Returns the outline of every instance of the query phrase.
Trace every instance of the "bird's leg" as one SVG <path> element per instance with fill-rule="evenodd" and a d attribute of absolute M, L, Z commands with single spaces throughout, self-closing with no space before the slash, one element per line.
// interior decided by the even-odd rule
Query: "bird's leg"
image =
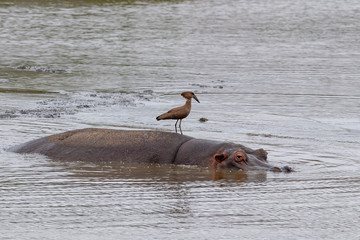
<path fill-rule="evenodd" d="M 178 118 L 175 124 L 175 130 L 177 134 L 177 124 L 179 120 Z"/>
<path fill-rule="evenodd" d="M 181 126 L 182 119 L 180 119 L 179 127 L 181 134 L 182 135 L 183 135 L 182 131 Z"/>

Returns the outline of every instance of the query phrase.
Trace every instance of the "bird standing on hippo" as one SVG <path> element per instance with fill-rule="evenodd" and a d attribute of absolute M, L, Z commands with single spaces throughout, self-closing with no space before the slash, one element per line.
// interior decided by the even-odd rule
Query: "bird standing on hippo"
<path fill-rule="evenodd" d="M 42 154 L 54 159 L 66 161 L 118 162 L 161 164 L 193 165 L 216 168 L 226 168 L 246 170 L 266 170 L 278 172 L 290 172 L 293 170 L 289 167 L 275 167 L 268 163 L 267 158 L 267 152 L 262 149 L 253 150 L 242 145 L 233 143 L 199 139 L 173 133 L 157 131 L 100 129 L 96 128 L 88 128 L 86 129 L 74 130 L 45 137 L 28 142 L 11 148 L 10 151 L 21 153 L 37 153 Z"/>
<path fill-rule="evenodd" d="M 199 104 L 200 102 L 196 96 L 193 92 L 187 91 L 188 92 L 184 92 L 180 95 L 183 96 L 186 100 L 186 102 L 184 106 L 174 108 L 163 114 L 162 114 L 156 118 L 159 122 L 159 120 L 172 119 L 176 119 L 175 128 L 176 134 L 177 132 L 177 124 L 180 119 L 179 128 L 182 135 L 181 123 L 182 119 L 186 118 L 190 113 L 191 109 L 191 99 L 194 98 Z"/>

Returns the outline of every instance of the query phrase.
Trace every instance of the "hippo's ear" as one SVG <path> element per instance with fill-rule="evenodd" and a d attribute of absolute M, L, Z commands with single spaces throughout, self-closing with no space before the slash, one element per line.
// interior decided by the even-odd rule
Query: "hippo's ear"
<path fill-rule="evenodd" d="M 265 152 L 265 150 L 261 148 L 262 149 L 258 149 L 253 152 L 256 156 L 262 160 L 267 161 L 267 156 L 268 154 L 266 150 Z"/>
<path fill-rule="evenodd" d="M 225 158 L 227 158 L 225 154 L 216 154 L 215 153 L 214 158 L 218 163 L 220 163 L 225 160 L 227 159 Z"/>

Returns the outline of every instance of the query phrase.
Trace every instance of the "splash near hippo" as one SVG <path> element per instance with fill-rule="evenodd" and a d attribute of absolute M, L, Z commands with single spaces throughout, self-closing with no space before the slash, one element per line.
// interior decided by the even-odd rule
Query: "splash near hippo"
<path fill-rule="evenodd" d="M 246 170 L 266 170 L 280 172 L 292 172 L 291 168 L 287 166 L 283 167 L 275 167 L 268 163 L 267 158 L 267 152 L 263 149 L 253 150 L 242 145 L 233 143 L 199 139 L 174 133 L 157 131 L 144 131 L 103 129 L 93 128 L 86 128 L 88 129 L 74 130 L 49 136 L 38 139 L 13 147 L 10 151 L 21 153 L 37 153 L 45 155 L 53 159 L 67 161 L 118 162 L 159 164 L 192 165 L 217 168 L 228 168 Z"/>

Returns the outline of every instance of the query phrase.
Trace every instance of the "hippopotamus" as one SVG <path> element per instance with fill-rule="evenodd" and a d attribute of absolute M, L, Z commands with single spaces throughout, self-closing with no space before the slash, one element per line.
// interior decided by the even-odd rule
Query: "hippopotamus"
<path fill-rule="evenodd" d="M 18 153 L 36 153 L 45 155 L 53 159 L 67 161 L 115 162 L 187 165 L 193 165 L 216 168 L 227 168 L 243 170 L 268 170 L 278 172 L 290 172 L 293 170 L 289 167 L 275 167 L 268 163 L 267 158 L 267 152 L 263 149 L 254 150 L 239 144 L 194 138 L 189 136 L 173 133 L 160 131 L 142 130 L 122 130 L 91 128 L 74 130 L 52 135 L 27 142 L 12 148 L 9 150 Z"/>

